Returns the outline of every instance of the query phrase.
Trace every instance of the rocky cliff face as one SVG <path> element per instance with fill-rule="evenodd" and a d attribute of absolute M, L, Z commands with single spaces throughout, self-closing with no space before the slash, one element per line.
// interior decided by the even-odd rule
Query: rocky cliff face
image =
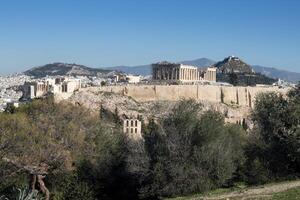
<path fill-rule="evenodd" d="M 141 103 L 134 100 L 133 98 L 119 94 L 109 92 L 97 91 L 85 90 L 81 90 L 83 91 L 78 92 L 69 98 L 67 101 L 77 105 L 83 106 L 91 110 L 91 112 L 100 112 L 100 108 L 108 111 L 114 114 L 117 111 L 118 116 L 123 119 L 141 116 L 145 120 L 151 117 L 160 118 L 165 115 L 168 114 L 171 109 L 175 104 L 175 102 L 160 101 L 154 102 L 145 102 Z"/>
<path fill-rule="evenodd" d="M 84 106 L 92 111 L 90 112 L 99 113 L 101 108 L 113 113 L 117 112 L 118 116 L 122 119 L 134 117 L 141 116 L 146 123 L 149 118 L 159 119 L 163 117 L 168 115 L 174 107 L 178 101 L 161 101 L 137 102 L 133 98 L 119 94 L 108 92 L 88 90 L 83 90 L 78 92 L 72 96 L 67 101 L 77 105 Z M 221 103 L 211 102 L 201 100 L 203 101 L 199 101 L 203 106 L 203 110 L 214 110 L 223 113 L 225 118 L 227 122 L 235 123 L 240 122 L 244 119 L 247 119 L 250 109 L 247 107 L 232 105 L 228 105 Z"/>

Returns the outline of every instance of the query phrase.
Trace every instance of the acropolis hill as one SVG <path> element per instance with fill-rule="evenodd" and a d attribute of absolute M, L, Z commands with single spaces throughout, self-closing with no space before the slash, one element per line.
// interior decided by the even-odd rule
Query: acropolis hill
<path fill-rule="evenodd" d="M 129 117 L 141 115 L 146 121 L 150 117 L 159 118 L 164 115 L 167 114 L 178 101 L 184 99 L 193 99 L 203 104 L 205 110 L 212 109 L 223 113 L 227 122 L 234 123 L 241 123 L 247 121 L 250 112 L 255 103 L 255 99 L 258 94 L 262 92 L 269 92 L 271 91 L 286 94 L 289 89 L 281 89 L 277 87 L 242 87 L 224 86 L 202 85 L 126 85 L 122 86 L 113 86 L 95 87 L 83 88 L 68 99 L 69 102 L 89 108 L 91 111 L 98 112 L 101 107 L 112 112 L 118 109 L 118 113 L 121 118 L 125 116 Z"/>
<path fill-rule="evenodd" d="M 217 71 L 221 74 L 238 74 L 249 75 L 251 78 L 257 74 L 252 70 L 250 66 L 245 63 L 235 56 L 229 56 L 229 57 L 218 63 L 203 70 L 193 66 L 176 63 L 172 63 L 165 61 L 152 64 L 152 78 L 151 82 L 153 85 L 125 85 L 110 86 L 98 88 L 90 88 L 87 90 L 91 90 L 95 89 L 104 92 L 109 92 L 123 95 L 131 97 L 137 101 L 141 102 L 154 101 L 178 101 L 184 98 L 187 99 L 193 99 L 199 101 L 206 101 L 214 103 L 221 103 L 229 105 L 233 105 L 252 108 L 254 105 L 256 95 L 261 92 L 275 91 L 274 92 L 286 93 L 286 89 L 282 89 L 269 85 L 264 85 L 260 87 L 234 87 L 231 85 L 224 86 L 216 82 L 217 80 Z"/>
<path fill-rule="evenodd" d="M 96 92 L 94 91 L 110 92 L 127 96 L 131 97 L 135 100 L 139 102 L 158 101 L 178 101 L 182 99 L 194 99 L 200 101 L 207 101 L 215 103 L 234 104 L 240 106 L 254 107 L 254 104 L 256 95 L 262 92 L 271 92 L 269 91 L 278 92 L 284 94 L 286 93 L 288 89 L 280 89 L 277 87 L 269 86 L 271 87 L 242 87 L 224 86 L 202 85 L 130 85 L 126 86 L 117 86 L 95 87 L 86 88 L 81 90 Z"/>

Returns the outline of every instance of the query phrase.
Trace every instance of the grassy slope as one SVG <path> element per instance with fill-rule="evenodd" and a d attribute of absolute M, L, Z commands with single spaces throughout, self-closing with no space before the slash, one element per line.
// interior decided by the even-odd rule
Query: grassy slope
<path fill-rule="evenodd" d="M 284 192 L 279 193 L 272 196 L 272 200 L 300 200 L 300 187 L 292 189 L 290 189 Z"/>
<path fill-rule="evenodd" d="M 169 199 L 167 200 L 238 200 L 242 199 L 249 200 L 300 200 L 300 187 L 297 183 L 297 187 L 292 186 L 288 189 L 280 191 L 276 191 L 274 188 L 274 192 L 270 193 L 267 188 L 279 187 L 284 184 L 285 186 L 290 183 L 293 184 L 297 182 L 293 181 L 292 182 L 288 182 L 269 184 L 262 186 L 253 188 L 253 187 L 241 189 L 234 188 L 232 189 L 219 189 L 212 191 L 208 193 L 188 196 L 184 197 L 180 197 Z M 266 193 L 262 192 L 258 194 L 251 195 L 250 191 L 258 189 L 262 190 L 266 189 Z M 241 194 L 244 193 L 246 194 Z"/>

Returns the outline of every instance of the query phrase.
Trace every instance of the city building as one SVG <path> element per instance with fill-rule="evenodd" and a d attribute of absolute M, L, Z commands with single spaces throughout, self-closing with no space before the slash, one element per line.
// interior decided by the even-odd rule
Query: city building
<path fill-rule="evenodd" d="M 135 84 L 141 82 L 142 76 L 136 75 L 127 74 L 121 73 L 117 73 L 112 76 L 111 76 L 113 84 L 114 83 L 126 83 Z"/>
<path fill-rule="evenodd" d="M 165 62 L 161 62 L 154 64 L 152 64 L 152 80 L 155 81 L 173 83 L 194 83 L 202 81 L 211 81 L 215 82 L 216 80 L 216 69 L 212 67 L 207 68 L 206 70 L 200 69 L 197 67 L 189 65 L 186 65 L 178 63 L 171 63 L 167 62 L 163 61 Z"/>
<path fill-rule="evenodd" d="M 22 91 L 18 90 L 20 89 L 19 87 L 23 85 L 26 81 L 30 81 L 32 78 L 28 76 L 21 74 L 12 74 L 14 75 L 4 76 L 0 76 L 0 112 L 3 112 L 7 106 L 7 103 L 14 102 L 18 102 L 22 95 Z"/>
<path fill-rule="evenodd" d="M 135 139 L 140 139 L 142 138 L 141 129 L 141 121 L 137 119 L 126 119 L 124 120 L 123 121 L 123 132 L 129 136 L 130 138 Z"/>
<path fill-rule="evenodd" d="M 137 75 L 126 75 L 126 80 L 128 83 L 135 84 L 140 82 L 141 80 L 141 76 Z"/>
<path fill-rule="evenodd" d="M 111 78 L 113 83 L 126 82 L 126 75 L 122 73 L 117 73 L 111 76 Z"/>
<path fill-rule="evenodd" d="M 296 86 L 296 84 L 292 83 L 289 82 L 281 79 L 278 79 L 278 81 L 274 83 L 273 82 L 273 86 L 277 86 L 281 88 L 289 88 L 290 87 L 295 88 Z"/>

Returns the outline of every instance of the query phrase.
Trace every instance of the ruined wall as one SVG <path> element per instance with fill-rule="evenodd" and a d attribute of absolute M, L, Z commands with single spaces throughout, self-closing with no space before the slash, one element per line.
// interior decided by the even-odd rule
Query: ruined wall
<path fill-rule="evenodd" d="M 272 91 L 279 92 L 285 94 L 287 91 L 287 89 L 280 89 L 276 87 L 243 87 L 223 86 L 201 85 L 129 85 L 125 86 L 115 86 L 95 87 L 82 89 L 84 90 L 110 92 L 121 94 L 132 97 L 134 99 L 139 102 L 154 101 L 160 100 L 161 101 L 177 101 L 184 98 L 191 98 L 197 100 L 201 100 L 213 102 L 221 102 L 227 104 L 236 104 L 242 106 L 253 107 L 255 101 L 255 97 L 262 92 Z"/>

